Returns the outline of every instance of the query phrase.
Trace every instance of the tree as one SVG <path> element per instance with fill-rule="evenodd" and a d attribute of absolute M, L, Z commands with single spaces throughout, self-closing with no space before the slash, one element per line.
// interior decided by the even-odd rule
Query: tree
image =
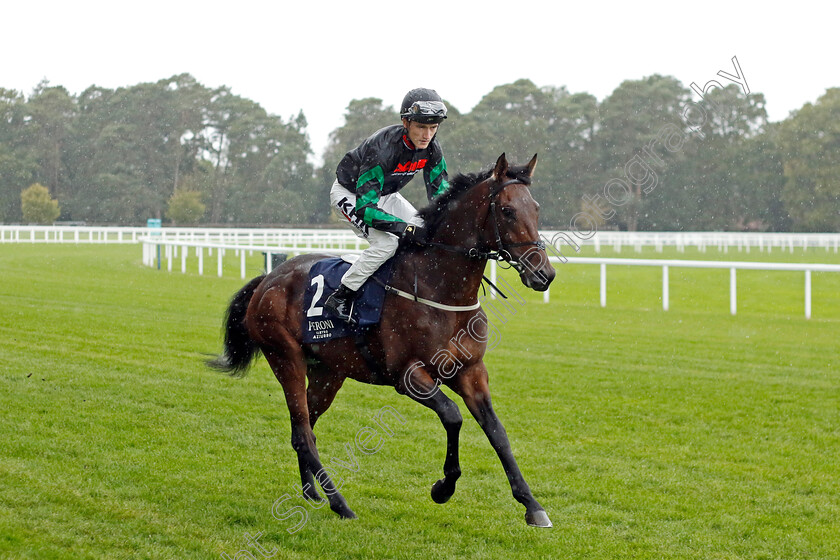
<path fill-rule="evenodd" d="M 60 209 L 57 201 L 51 197 L 47 188 L 40 184 L 36 183 L 21 191 L 21 209 L 23 218 L 27 223 L 47 224 L 51 224 L 57 219 L 60 214 Z"/>
<path fill-rule="evenodd" d="M 469 114 L 462 117 L 452 124 L 453 131 L 447 135 L 447 143 L 453 164 L 460 170 L 474 172 L 486 170 L 504 151 L 512 161 L 528 161 L 533 154 L 542 151 L 548 145 L 548 128 L 557 111 L 554 96 L 540 89 L 531 80 L 521 79 L 513 83 L 498 86 L 482 98 Z"/>
<path fill-rule="evenodd" d="M 200 148 L 200 134 L 204 127 L 203 118 L 203 109 L 209 101 L 210 91 L 199 83 L 189 74 L 181 74 L 158 82 L 157 85 L 165 89 L 169 98 L 167 106 L 169 106 L 166 138 L 165 142 L 171 171 L 171 182 L 173 193 L 179 189 L 181 172 L 189 172 Z"/>
<path fill-rule="evenodd" d="M 24 157 L 11 152 L 7 152 L 5 147 L 0 144 L 0 222 L 15 222 L 21 219 L 20 193 L 23 185 L 31 184 L 34 176 L 34 169 L 35 165 Z"/>
<path fill-rule="evenodd" d="M 542 227 L 568 227 L 570 217 L 575 214 L 584 181 L 580 177 L 591 165 L 592 153 L 591 146 L 597 113 L 597 101 L 589 94 L 570 94 L 565 87 L 537 87 L 531 80 L 521 79 L 512 83 L 499 86 L 483 97 L 470 113 L 454 120 L 446 135 L 447 160 L 451 163 L 450 167 L 460 171 L 473 172 L 487 170 L 503 151 L 511 161 L 526 162 L 537 152 L 539 159 L 538 169 L 532 185 L 533 195 L 541 205 L 540 222 Z"/>
<path fill-rule="evenodd" d="M 781 124 L 768 124 L 763 94 L 744 94 L 736 85 L 709 90 L 700 104 L 692 101 L 688 90 L 672 77 L 656 75 L 624 82 L 600 104 L 589 93 L 571 93 L 564 87 L 539 87 L 526 78 L 495 87 L 469 113 L 461 114 L 451 104 L 440 135 L 450 174 L 486 170 L 503 151 L 515 162 L 539 154 L 539 168 L 531 189 L 541 206 L 541 225 L 545 228 L 567 228 L 575 215 L 600 213 L 594 224 L 632 229 L 839 230 L 840 219 L 840 89 L 831 89 L 814 104 L 807 104 Z M 200 192 L 208 223 L 326 223 L 330 212 L 327 193 L 340 158 L 381 127 L 399 123 L 399 113 L 376 97 L 350 101 L 343 125 L 332 132 L 320 170 L 314 171 L 303 112 L 286 119 L 271 115 L 253 101 L 233 95 L 227 86 L 209 90 L 187 73 L 114 90 L 92 86 L 75 98 L 62 87 L 40 82 L 28 99 L 16 91 L 0 88 L 0 222 L 22 220 L 21 188 L 38 182 L 61 201 L 61 219 L 130 224 L 169 214 L 173 194 L 183 190 Z M 424 189 L 410 188 L 405 194 L 416 206 L 425 205 Z M 606 185 L 612 185 L 610 202 L 601 199 L 596 209 L 592 196 L 605 194 Z"/>
<path fill-rule="evenodd" d="M 278 120 L 274 128 L 269 130 L 274 141 L 274 145 L 271 156 L 262 172 L 261 180 L 266 186 L 268 192 L 265 199 L 265 207 L 273 212 L 272 218 L 264 220 L 269 223 L 283 223 L 300 224 L 323 223 L 327 221 L 330 210 L 328 196 L 323 196 L 327 188 L 317 182 L 314 168 L 307 158 L 311 151 L 305 131 L 306 119 L 301 111 L 296 117 L 285 124 Z"/>
<path fill-rule="evenodd" d="M 817 231 L 840 231 L 840 88 L 830 88 L 814 104 L 808 103 L 780 125 L 779 139 L 783 160 L 785 182 L 782 197 L 793 221 L 793 229 Z"/>
<path fill-rule="evenodd" d="M 765 126 L 765 131 L 756 136 L 748 138 L 738 147 L 734 163 L 735 169 L 734 179 L 735 189 L 732 195 L 740 206 L 740 211 L 736 218 L 733 229 L 740 230 L 751 230 L 790 231 L 791 221 L 783 200 L 783 192 L 785 181 L 783 170 L 783 157 L 778 144 L 778 126 L 774 124 Z"/>
<path fill-rule="evenodd" d="M 173 221 L 173 225 L 196 224 L 205 213 L 206 207 L 201 201 L 201 192 L 182 188 L 175 191 L 168 201 L 166 213 L 166 217 Z"/>
<path fill-rule="evenodd" d="M 25 100 L 22 94 L 14 90 L 0 88 L 0 145 L 5 145 L 10 148 L 15 148 L 20 147 L 22 138 L 22 128 L 26 120 L 26 115 Z"/>
<path fill-rule="evenodd" d="M 73 185 L 71 197 L 62 197 L 63 211 L 74 220 L 115 222 L 115 218 L 104 213 L 104 207 L 107 203 L 105 194 L 98 187 L 97 175 L 111 172 L 114 165 L 120 161 L 121 155 L 115 155 L 114 162 L 109 162 L 101 156 L 100 150 L 109 151 L 113 148 L 107 144 L 111 141 L 126 142 L 117 135 L 103 143 L 100 138 L 113 121 L 116 115 L 112 100 L 115 91 L 91 85 L 77 97 L 77 115 L 73 129 L 74 133 L 67 140 L 67 157 L 69 176 Z"/>
<path fill-rule="evenodd" d="M 613 205 L 615 214 L 611 221 L 632 231 L 646 226 L 647 204 L 662 204 L 667 194 L 658 193 L 655 202 L 647 202 L 645 195 L 650 195 L 658 184 L 661 169 L 673 165 L 682 155 L 677 151 L 670 153 L 662 148 L 662 141 L 659 137 L 668 125 L 674 126 L 681 125 L 681 108 L 689 98 L 689 91 L 675 78 L 669 76 L 654 75 L 638 80 L 628 80 L 621 83 L 600 105 L 600 128 L 597 133 L 600 169 L 603 173 L 600 185 L 606 191 L 606 182 L 614 180 L 615 192 Z"/>
<path fill-rule="evenodd" d="M 768 172 L 779 171 L 778 163 L 774 164 L 772 152 L 765 149 L 767 138 L 756 140 L 768 127 L 763 94 L 744 94 L 739 86 L 731 85 L 722 89 L 716 88 L 708 93 L 703 104 L 687 103 L 680 112 L 686 126 L 684 131 L 692 140 L 686 143 L 679 158 L 671 158 L 668 167 L 661 171 L 663 204 L 650 204 L 646 206 L 647 217 L 642 223 L 654 229 L 730 230 L 769 229 L 778 216 L 775 211 L 767 212 L 774 207 L 773 197 L 780 194 Z"/>
<path fill-rule="evenodd" d="M 67 175 L 68 174 L 66 144 L 68 137 L 72 135 L 72 129 L 76 113 L 75 99 L 61 86 L 52 87 L 44 80 L 36 88 L 26 105 L 28 116 L 26 126 L 33 155 L 39 166 L 37 177 L 53 190 L 57 196 L 71 196 L 71 191 Z"/>
<path fill-rule="evenodd" d="M 26 121 L 25 99 L 19 92 L 0 88 L 0 222 L 19 221 L 21 217 L 20 206 L 20 191 L 35 180 L 36 165 L 27 149 L 24 128 Z"/>
<path fill-rule="evenodd" d="M 144 83 L 114 91 L 93 86 L 84 91 L 77 100 L 78 113 L 73 129 L 74 134 L 68 140 L 68 175 L 75 185 L 73 197 L 64 201 L 76 219 L 125 223 L 138 223 L 149 217 L 162 217 L 172 194 L 182 186 L 183 180 L 194 172 L 206 147 L 204 135 L 205 116 L 210 100 L 210 91 L 188 74 L 181 74 L 153 83 Z"/>
<path fill-rule="evenodd" d="M 601 175 L 598 171 L 598 154 L 595 143 L 599 122 L 597 98 L 587 93 L 570 94 L 563 88 L 542 88 L 545 93 L 554 99 L 555 111 L 547 123 L 547 145 L 540 153 L 537 185 L 544 184 L 547 197 L 537 199 L 543 209 L 540 214 L 541 223 L 546 227 L 568 229 L 574 215 L 587 210 L 582 203 L 584 194 L 600 182 Z"/>
<path fill-rule="evenodd" d="M 209 190 L 210 222 L 233 221 L 249 223 L 310 223 L 315 207 L 307 208 L 302 200 L 312 195 L 313 168 L 306 158 L 311 152 L 305 131 L 306 119 L 301 112 L 287 123 L 277 116 L 270 115 L 259 105 L 251 101 L 234 95 L 226 87 L 214 91 L 205 113 L 204 152 L 212 168 Z"/>

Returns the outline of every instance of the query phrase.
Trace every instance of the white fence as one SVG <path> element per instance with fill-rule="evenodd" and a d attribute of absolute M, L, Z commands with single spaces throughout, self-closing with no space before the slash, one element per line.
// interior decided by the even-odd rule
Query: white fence
<path fill-rule="evenodd" d="M 149 228 L 110 227 L 56 226 L 18 226 L 0 225 L 0 243 L 137 243 L 141 236 L 148 234 Z"/>
<path fill-rule="evenodd" d="M 567 247 L 573 249 L 575 245 L 582 246 L 593 246 L 596 252 L 600 252 L 602 247 L 611 247 L 617 252 L 621 252 L 624 247 L 632 248 L 637 252 L 641 252 L 643 247 L 654 247 L 657 252 L 662 252 L 664 247 L 674 247 L 680 252 L 684 252 L 686 248 L 693 247 L 704 253 L 709 248 L 716 248 L 726 254 L 730 249 L 747 252 L 754 250 L 770 252 L 775 249 L 792 251 L 800 249 L 820 248 L 837 253 L 840 248 L 840 233 L 764 233 L 742 232 L 646 232 L 598 231 L 588 239 L 580 239 L 575 232 L 563 231 L 542 231 L 541 236 L 558 248 Z"/>
<path fill-rule="evenodd" d="M 345 248 L 350 246 L 357 248 L 366 243 L 346 229 L 266 229 L 244 228 L 157 228 L 135 227 L 42 226 L 16 226 L 0 225 L 0 243 L 138 243 L 142 237 L 152 235 L 163 241 L 189 241 L 225 244 L 274 244 L 288 246 L 299 246 L 305 248 Z"/>
<path fill-rule="evenodd" d="M 171 272 L 174 261 L 180 260 L 181 273 L 186 273 L 188 253 L 193 252 L 197 260 L 197 270 L 200 275 L 204 273 L 205 263 L 205 251 L 208 258 L 215 256 L 217 275 L 222 278 L 224 258 L 228 252 L 233 252 L 239 261 L 240 277 L 246 279 L 246 256 L 258 252 L 264 254 L 266 271 L 271 268 L 272 255 L 293 255 L 323 251 L 332 254 L 361 253 L 361 248 L 336 247 L 337 244 L 320 246 L 311 242 L 308 246 L 294 245 L 257 245 L 230 243 L 219 243 L 196 241 L 182 241 L 174 240 L 166 241 L 157 237 L 146 237 L 141 239 L 143 246 L 143 264 L 147 266 L 163 268 L 165 262 L 166 269 Z"/>
<path fill-rule="evenodd" d="M 361 248 L 364 243 L 347 228 L 327 229 L 185 228 L 53 226 L 0 225 L 0 243 L 137 243 L 140 238 L 153 232 L 163 241 L 197 241 L 225 244 L 271 244 L 309 248 Z M 640 253 L 643 247 L 653 247 L 659 252 L 665 247 L 674 247 L 681 252 L 691 246 L 702 252 L 715 247 L 724 252 L 735 250 L 748 252 L 752 250 L 765 251 L 819 248 L 837 253 L 840 249 L 840 233 L 751 233 L 729 232 L 632 232 L 598 231 L 588 239 L 579 238 L 574 232 L 546 230 L 540 235 L 558 248 L 572 248 L 574 244 L 581 246 L 593 246 L 596 252 L 600 252 L 602 247 L 612 247 L 617 253 L 628 247 Z"/>
<path fill-rule="evenodd" d="M 822 272 L 840 272 L 840 265 L 812 263 L 778 263 L 652 259 L 565 257 L 548 257 L 551 263 L 600 265 L 600 306 L 606 308 L 607 294 L 607 266 L 653 266 L 662 268 L 662 307 L 667 311 L 670 307 L 669 284 L 669 268 L 695 268 L 728 269 L 730 273 L 730 313 L 735 316 L 737 309 L 737 270 L 804 271 L 804 313 L 806 318 L 811 318 L 812 306 L 811 273 L 815 271 Z M 157 266 L 172 271 L 174 261 L 180 260 L 181 273 L 186 273 L 188 256 L 192 249 L 197 259 L 198 274 L 204 274 L 205 250 L 209 259 L 215 255 L 217 276 L 223 276 L 223 260 L 227 252 L 232 252 L 238 257 L 241 278 L 246 278 L 246 255 L 258 252 L 265 254 L 265 270 L 271 269 L 271 255 L 276 254 L 291 255 L 323 251 L 334 254 L 359 253 L 360 249 L 346 248 L 253 245 L 219 244 L 195 241 L 165 241 L 156 237 L 142 238 L 143 248 L 143 263 L 148 266 Z M 490 260 L 490 279 L 495 285 L 497 277 L 497 263 Z M 550 299 L 550 290 L 543 292 L 543 301 L 548 303 Z"/>
<path fill-rule="evenodd" d="M 192 252 L 197 256 L 199 273 L 204 274 L 205 257 L 215 258 L 217 274 L 222 275 L 224 256 L 231 251 L 240 259 L 240 276 L 245 277 L 245 256 L 257 252 L 264 253 L 268 264 L 272 254 L 295 254 L 318 251 L 341 253 L 361 251 L 367 244 L 347 229 L 175 228 L 0 225 L 0 243 L 143 243 L 143 263 L 149 266 L 165 264 L 171 272 L 175 260 L 180 260 L 180 268 L 185 273 L 188 254 Z M 598 231 L 588 239 L 580 239 L 574 231 L 541 231 L 541 237 L 559 251 L 574 251 L 575 246 L 593 246 L 597 253 L 605 246 L 619 253 L 626 247 L 641 253 L 643 247 L 652 247 L 660 253 L 664 247 L 675 247 L 680 253 L 690 246 L 704 253 L 710 247 L 725 253 L 731 249 L 746 252 L 757 251 L 823 249 L 837 253 L 840 248 L 840 233 L 749 233 L 727 232 L 626 232 Z M 840 265 L 706 261 L 567 257 L 551 257 L 551 262 L 566 262 L 572 264 L 599 264 L 601 269 L 600 294 L 601 305 L 606 306 L 606 265 L 657 266 L 662 268 L 662 306 L 666 311 L 669 307 L 669 269 L 675 267 L 730 269 L 730 312 L 735 315 L 737 307 L 736 270 L 741 269 L 804 271 L 804 304 L 806 317 L 811 317 L 811 271 L 840 271 Z M 495 278 L 495 262 L 491 262 L 491 280 Z M 549 292 L 545 292 L 544 301 L 549 301 Z"/>
<path fill-rule="evenodd" d="M 804 271 L 804 313 L 806 318 L 811 318 L 812 302 L 811 275 L 812 271 L 825 272 L 840 272 L 840 265 L 809 263 L 770 263 L 754 262 L 677 260 L 653 259 L 598 258 L 572 257 L 565 259 L 565 264 L 595 264 L 600 265 L 600 307 L 606 307 L 607 295 L 606 291 L 607 283 L 607 265 L 640 266 L 653 266 L 662 268 L 662 302 L 663 310 L 669 310 L 669 271 L 671 267 L 719 269 L 730 269 L 730 313 L 735 316 L 737 309 L 737 270 Z M 550 257 L 551 262 L 563 262 L 559 257 Z"/>

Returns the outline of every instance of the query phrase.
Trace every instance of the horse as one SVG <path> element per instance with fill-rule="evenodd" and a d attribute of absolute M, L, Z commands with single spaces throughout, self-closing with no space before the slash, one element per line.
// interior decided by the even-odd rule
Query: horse
<path fill-rule="evenodd" d="M 527 525 L 550 528 L 552 524 L 545 510 L 534 497 L 513 456 L 506 431 L 492 407 L 487 370 L 483 360 L 489 336 L 487 319 L 477 300 L 488 259 L 509 263 L 519 274 L 521 282 L 528 288 L 545 292 L 556 275 L 537 233 L 539 206 L 528 189 L 538 159 L 536 155 L 524 166 L 511 166 L 503 153 L 491 169 L 479 174 L 460 174 L 451 181 L 450 188 L 419 211 L 428 233 L 424 244 L 401 246 L 394 258 L 394 266 L 379 324 L 367 329 L 361 346 L 352 336 L 315 344 L 302 343 L 303 298 L 313 264 L 329 255 L 311 254 L 292 257 L 267 274 L 252 279 L 231 300 L 224 322 L 224 352 L 207 364 L 233 375 L 243 375 L 261 352 L 282 387 L 291 420 L 291 445 L 297 454 L 303 497 L 316 504 L 323 501 L 315 486 L 314 474 L 326 495 L 331 509 L 344 519 L 356 517 L 320 461 L 313 429 L 317 420 L 328 409 L 347 377 L 368 384 L 387 385 L 436 412 L 447 434 L 444 477 L 432 484 L 431 495 L 434 502 L 444 504 L 453 494 L 461 472 L 458 454 L 462 418 L 457 404 L 438 388 L 442 383 L 459 395 L 486 435 L 504 467 L 514 498 L 524 506 Z"/>

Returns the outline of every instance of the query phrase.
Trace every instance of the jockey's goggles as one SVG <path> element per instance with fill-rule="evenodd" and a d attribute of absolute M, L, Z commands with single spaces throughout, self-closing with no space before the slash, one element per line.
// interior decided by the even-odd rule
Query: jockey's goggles
<path fill-rule="evenodd" d="M 445 119 L 447 114 L 447 109 L 444 103 L 439 101 L 415 101 L 401 116 L 401 117 L 410 119 L 418 117 L 434 117 L 442 119 Z"/>

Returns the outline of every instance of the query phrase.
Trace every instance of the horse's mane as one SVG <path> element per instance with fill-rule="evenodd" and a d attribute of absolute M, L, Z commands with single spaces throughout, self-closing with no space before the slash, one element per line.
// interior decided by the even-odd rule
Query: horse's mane
<path fill-rule="evenodd" d="M 417 212 L 423 220 L 429 236 L 432 236 L 444 220 L 451 205 L 462 197 L 472 188 L 488 179 L 493 173 L 493 168 L 479 173 L 466 174 L 462 173 L 455 176 L 450 182 L 450 187 L 446 192 L 434 199 L 426 206 Z M 509 179 L 513 179 L 530 186 L 531 180 L 527 164 L 522 166 L 509 166 L 506 175 Z"/>

